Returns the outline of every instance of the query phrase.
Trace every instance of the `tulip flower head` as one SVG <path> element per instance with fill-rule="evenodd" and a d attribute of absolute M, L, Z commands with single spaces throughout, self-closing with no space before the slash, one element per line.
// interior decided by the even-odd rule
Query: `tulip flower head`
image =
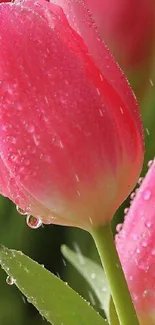
<path fill-rule="evenodd" d="M 120 232 L 116 237 L 117 248 L 129 288 L 130 292 L 132 296 L 137 313 L 140 320 L 140 325 L 155 325 L 155 221 L 154 223 L 155 215 L 155 162 L 154 160 L 138 191 L 125 218 L 122 230 Z"/>
<path fill-rule="evenodd" d="M 151 65 L 154 46 L 155 30 L 155 7 L 154 0 L 113 0 L 85 0 L 85 3 L 89 9 L 99 31 L 101 36 L 111 51 L 123 70 L 132 78 L 134 77 L 134 84 L 137 91 L 138 86 L 141 90 L 147 82 L 149 78 L 148 75 Z M 138 80 L 137 74 L 141 76 Z"/>
<path fill-rule="evenodd" d="M 114 61 L 106 47 L 100 39 L 83 3 L 75 0 L 57 4 L 50 3 L 43 0 L 33 1 L 29 0 L 21 1 L 17 0 L 13 3 L 0 4 L 0 113 L 0 188 L 2 194 L 8 197 L 25 212 L 43 220 L 43 222 L 67 225 L 73 225 L 85 228 L 90 228 L 91 224 L 100 225 L 110 221 L 113 214 L 132 189 L 140 172 L 143 159 L 143 141 L 138 106 L 133 94 L 124 76 Z"/>

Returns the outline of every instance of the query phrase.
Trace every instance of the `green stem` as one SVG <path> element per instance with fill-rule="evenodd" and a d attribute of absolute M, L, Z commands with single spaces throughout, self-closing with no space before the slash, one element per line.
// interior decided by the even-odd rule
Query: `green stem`
<path fill-rule="evenodd" d="M 139 323 L 131 298 L 126 281 L 124 275 L 119 259 L 113 237 L 110 224 L 106 225 L 106 226 L 93 229 L 91 233 L 93 237 L 100 256 L 101 260 L 103 266 L 108 280 L 111 293 L 116 310 L 120 324 L 121 325 L 139 325 Z"/>

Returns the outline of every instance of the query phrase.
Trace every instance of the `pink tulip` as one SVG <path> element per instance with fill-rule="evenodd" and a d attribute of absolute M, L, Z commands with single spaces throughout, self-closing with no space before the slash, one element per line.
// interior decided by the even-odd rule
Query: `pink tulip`
<path fill-rule="evenodd" d="M 109 52 L 98 36 L 84 6 L 79 1 L 71 0 L 69 10 L 76 9 L 75 16 L 66 15 L 61 7 L 43 0 L 33 1 L 29 0 L 21 1 L 17 0 L 13 3 L 0 4 L 0 98 L 0 151 L 1 155 L 0 166 L 0 183 L 1 193 L 8 197 L 27 213 L 42 219 L 44 223 L 66 224 L 89 228 L 92 222 L 96 225 L 104 224 L 109 221 L 116 210 L 132 189 L 140 172 L 143 159 L 143 143 L 140 118 L 136 101 L 123 74 L 113 60 Z"/>
<path fill-rule="evenodd" d="M 155 161 L 154 161 L 143 181 L 129 210 L 125 218 L 125 221 L 122 229 L 116 238 L 117 247 L 120 258 L 126 277 L 127 281 L 140 321 L 141 325 L 155 325 Z"/>
<path fill-rule="evenodd" d="M 133 81 L 141 88 L 144 87 L 144 80 L 145 84 L 149 80 L 148 71 L 150 66 L 154 43 L 155 35 L 155 5 L 154 0 L 84 0 L 90 11 L 101 35 L 104 40 L 122 68 L 131 77 L 137 78 Z"/>

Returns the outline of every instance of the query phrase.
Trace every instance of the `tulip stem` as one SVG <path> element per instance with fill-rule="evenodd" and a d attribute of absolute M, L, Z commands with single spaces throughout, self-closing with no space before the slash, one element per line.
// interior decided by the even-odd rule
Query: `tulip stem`
<path fill-rule="evenodd" d="M 116 310 L 120 324 L 121 325 L 140 325 L 134 308 L 128 288 L 122 268 L 120 262 L 119 258 L 113 238 L 112 230 L 109 224 L 103 227 L 94 228 L 91 232 L 95 242 L 105 273 L 106 274 L 110 289 L 113 300 Z"/>

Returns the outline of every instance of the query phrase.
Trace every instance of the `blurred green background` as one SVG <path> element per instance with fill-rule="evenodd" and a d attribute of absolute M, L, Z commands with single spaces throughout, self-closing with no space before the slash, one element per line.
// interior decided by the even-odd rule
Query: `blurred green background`
<path fill-rule="evenodd" d="M 56 274 L 66 281 L 77 291 L 93 304 L 95 304 L 95 300 L 89 287 L 68 262 L 64 261 L 60 251 L 61 245 L 65 243 L 70 247 L 76 250 L 81 250 L 83 254 L 97 260 L 98 258 L 93 242 L 89 234 L 79 229 L 51 225 L 42 227 L 36 230 L 30 229 L 26 224 L 24 216 L 19 215 L 14 205 L 6 198 L 0 197 L 0 242 L 10 248 L 21 250 L 35 260 L 44 265 L 47 269 Z M 29 304 L 25 298 L 15 286 L 9 286 L 6 282 L 6 274 L 0 269 L 0 325 L 39 325 L 48 323 L 39 314 L 31 304 Z M 147 162 L 154 158 L 155 152 L 155 60 L 153 60 L 149 73 L 147 70 L 147 79 L 145 87 L 140 95 L 136 94 L 139 100 L 144 127 L 146 150 L 143 174 L 147 171 Z M 124 212 L 125 207 L 129 207 L 129 198 L 126 201 L 116 214 L 113 221 L 113 228 L 115 232 L 115 225 L 123 220 Z M 132 80 L 134 84 L 140 76 L 136 75 Z"/>

